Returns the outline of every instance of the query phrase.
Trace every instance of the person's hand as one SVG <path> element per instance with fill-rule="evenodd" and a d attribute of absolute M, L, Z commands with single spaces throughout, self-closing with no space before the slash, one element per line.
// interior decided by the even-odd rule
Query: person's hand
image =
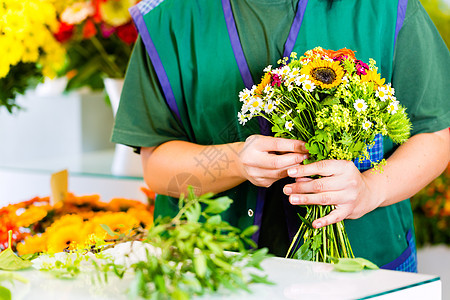
<path fill-rule="evenodd" d="M 287 171 L 290 177 L 296 178 L 296 182 L 285 186 L 284 193 L 289 196 L 290 203 L 294 205 L 335 205 L 336 209 L 326 216 L 318 219 L 313 222 L 313 227 L 318 228 L 339 222 L 344 219 L 355 219 L 360 217 L 376 208 L 379 204 L 375 193 L 371 189 L 363 173 L 361 173 L 351 161 L 339 160 L 325 160 L 310 164 L 292 167 Z M 322 178 L 312 179 L 308 176 L 319 175 Z"/>
<path fill-rule="evenodd" d="M 276 181 L 287 176 L 287 169 L 299 164 L 308 157 L 308 151 L 305 147 L 305 142 L 302 141 L 258 135 L 252 135 L 246 139 L 245 143 L 242 143 L 239 153 L 241 175 L 255 185 L 263 187 L 269 187 Z"/>

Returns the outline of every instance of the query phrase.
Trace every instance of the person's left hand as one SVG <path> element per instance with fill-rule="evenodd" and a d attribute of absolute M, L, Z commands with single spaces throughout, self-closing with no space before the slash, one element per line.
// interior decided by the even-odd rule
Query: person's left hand
<path fill-rule="evenodd" d="M 326 160 L 304 165 L 300 165 L 289 169 L 287 174 L 291 177 L 296 178 L 296 182 L 285 186 L 283 192 L 289 196 L 290 203 L 294 205 L 335 205 L 336 209 L 326 216 L 318 219 L 313 222 L 313 227 L 318 228 L 339 222 L 344 219 L 355 219 L 360 217 L 376 208 L 379 204 L 375 192 L 371 190 L 364 174 L 359 171 L 352 161 L 341 160 Z M 308 176 L 321 175 L 320 179 L 312 179 Z"/>

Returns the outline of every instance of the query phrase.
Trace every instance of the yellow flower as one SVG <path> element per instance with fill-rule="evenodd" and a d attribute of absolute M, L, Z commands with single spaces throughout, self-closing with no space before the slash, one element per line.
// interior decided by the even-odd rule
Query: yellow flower
<path fill-rule="evenodd" d="M 47 244 L 46 236 L 47 235 L 44 234 L 40 235 L 36 235 L 27 237 L 22 243 L 18 243 L 16 247 L 17 251 L 20 256 L 27 254 L 31 254 L 41 252 L 46 252 L 47 248 L 46 244 Z"/>
<path fill-rule="evenodd" d="M 136 4 L 138 2 L 135 0 L 110 0 L 100 2 L 100 12 L 104 21 L 109 24 L 116 27 L 117 26 L 123 25 L 129 22 L 131 17 L 130 16 L 128 9 Z"/>
<path fill-rule="evenodd" d="M 265 73 L 261 81 L 257 86 L 254 92 L 257 95 L 262 96 L 262 93 L 264 89 L 271 81 L 271 75 L 268 71 L 267 73 Z"/>
<path fill-rule="evenodd" d="M 59 219 L 54 222 L 51 226 L 47 228 L 46 233 L 50 234 L 48 235 L 53 235 L 53 233 L 57 231 L 61 228 L 63 228 L 69 226 L 69 227 L 76 226 L 79 228 L 83 227 L 83 218 L 78 215 L 74 214 L 69 214 L 63 216 Z"/>
<path fill-rule="evenodd" d="M 66 249 L 76 249 L 80 245 L 84 246 L 85 242 L 88 238 L 83 227 L 76 224 L 71 225 L 63 226 L 47 234 L 47 245 L 48 251 L 52 253 L 61 252 Z"/>
<path fill-rule="evenodd" d="M 335 87 L 341 83 L 344 72 L 338 61 L 331 61 L 319 59 L 315 59 L 307 64 L 302 68 L 301 73 L 310 76 L 310 80 L 316 85 L 326 89 L 329 89 Z"/>
<path fill-rule="evenodd" d="M 114 213 L 106 213 L 100 216 L 95 217 L 90 221 L 95 225 L 93 234 L 94 233 L 100 237 L 106 231 L 99 225 L 103 224 L 108 226 L 113 232 L 120 233 L 126 233 L 135 227 L 139 226 L 139 220 L 135 217 L 130 214 L 123 212 L 118 212 Z M 113 236 L 107 235 L 107 239 L 114 238 Z"/>
<path fill-rule="evenodd" d="M 375 70 L 366 70 L 366 75 L 362 75 L 361 77 L 361 81 L 364 82 L 372 82 L 377 86 L 381 86 L 384 84 L 385 80 L 385 79 L 380 77 L 382 76 Z"/>
<path fill-rule="evenodd" d="M 138 209 L 134 208 L 130 208 L 126 213 L 136 218 L 140 223 L 145 225 L 146 228 L 153 224 L 153 215 L 147 210 Z"/>
<path fill-rule="evenodd" d="M 20 227 L 27 227 L 34 223 L 43 219 L 47 214 L 47 207 L 37 206 L 31 205 L 33 206 L 28 207 L 24 212 L 17 217 L 16 225 Z"/>

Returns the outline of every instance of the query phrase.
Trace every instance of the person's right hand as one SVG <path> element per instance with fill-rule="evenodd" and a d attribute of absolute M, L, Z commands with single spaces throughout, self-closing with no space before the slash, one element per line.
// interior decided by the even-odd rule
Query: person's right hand
<path fill-rule="evenodd" d="M 257 186 L 268 187 L 278 180 L 287 176 L 287 169 L 299 164 L 308 157 L 308 151 L 305 147 L 305 142 L 303 141 L 259 135 L 252 135 L 241 145 L 239 153 L 240 165 L 240 171 L 242 176 Z"/>

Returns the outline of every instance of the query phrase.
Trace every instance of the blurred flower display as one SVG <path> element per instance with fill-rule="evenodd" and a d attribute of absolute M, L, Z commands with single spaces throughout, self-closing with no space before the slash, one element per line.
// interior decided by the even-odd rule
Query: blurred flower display
<path fill-rule="evenodd" d="M 6 206 L 0 209 L 0 251 L 7 248 L 7 231 L 12 230 L 12 249 L 17 251 L 19 255 L 47 252 L 55 253 L 91 244 L 96 240 L 106 240 L 115 238 L 103 229 L 104 224 L 115 233 L 129 233 L 140 228 L 147 229 L 153 222 L 154 193 L 142 188 L 143 192 L 147 195 L 148 203 L 143 203 L 136 200 L 119 198 L 115 198 L 108 202 L 100 201 L 100 195 L 77 196 L 70 193 L 66 199 L 50 206 L 50 197 L 36 197 L 30 200 Z"/>
<path fill-rule="evenodd" d="M 414 216 L 415 227 L 417 243 L 420 246 L 434 244 L 441 244 L 441 243 L 450 245 L 450 189 L 448 188 L 450 184 L 450 163 L 445 172 L 414 196 L 411 200 Z"/>
<path fill-rule="evenodd" d="M 18 107 L 15 100 L 17 95 L 24 94 L 26 89 L 42 81 L 44 77 L 54 78 L 65 63 L 65 50 L 55 38 L 53 33 L 58 29 L 57 11 L 50 0 L 31 0 L 27 1 L 11 0 L 0 0 L 0 47 L 2 51 L 0 58 L 0 107 L 5 107 L 9 112 Z"/>
<path fill-rule="evenodd" d="M 63 74 L 68 77 L 67 91 L 87 86 L 94 90 L 103 88 L 103 78 L 123 78 L 126 70 L 131 51 L 137 37 L 137 33 L 128 10 L 132 6 L 137 4 L 138 0 L 105 0 L 73 1 L 55 2 L 58 13 L 58 27 L 54 36 L 64 47 L 67 51 L 68 61 Z"/>

